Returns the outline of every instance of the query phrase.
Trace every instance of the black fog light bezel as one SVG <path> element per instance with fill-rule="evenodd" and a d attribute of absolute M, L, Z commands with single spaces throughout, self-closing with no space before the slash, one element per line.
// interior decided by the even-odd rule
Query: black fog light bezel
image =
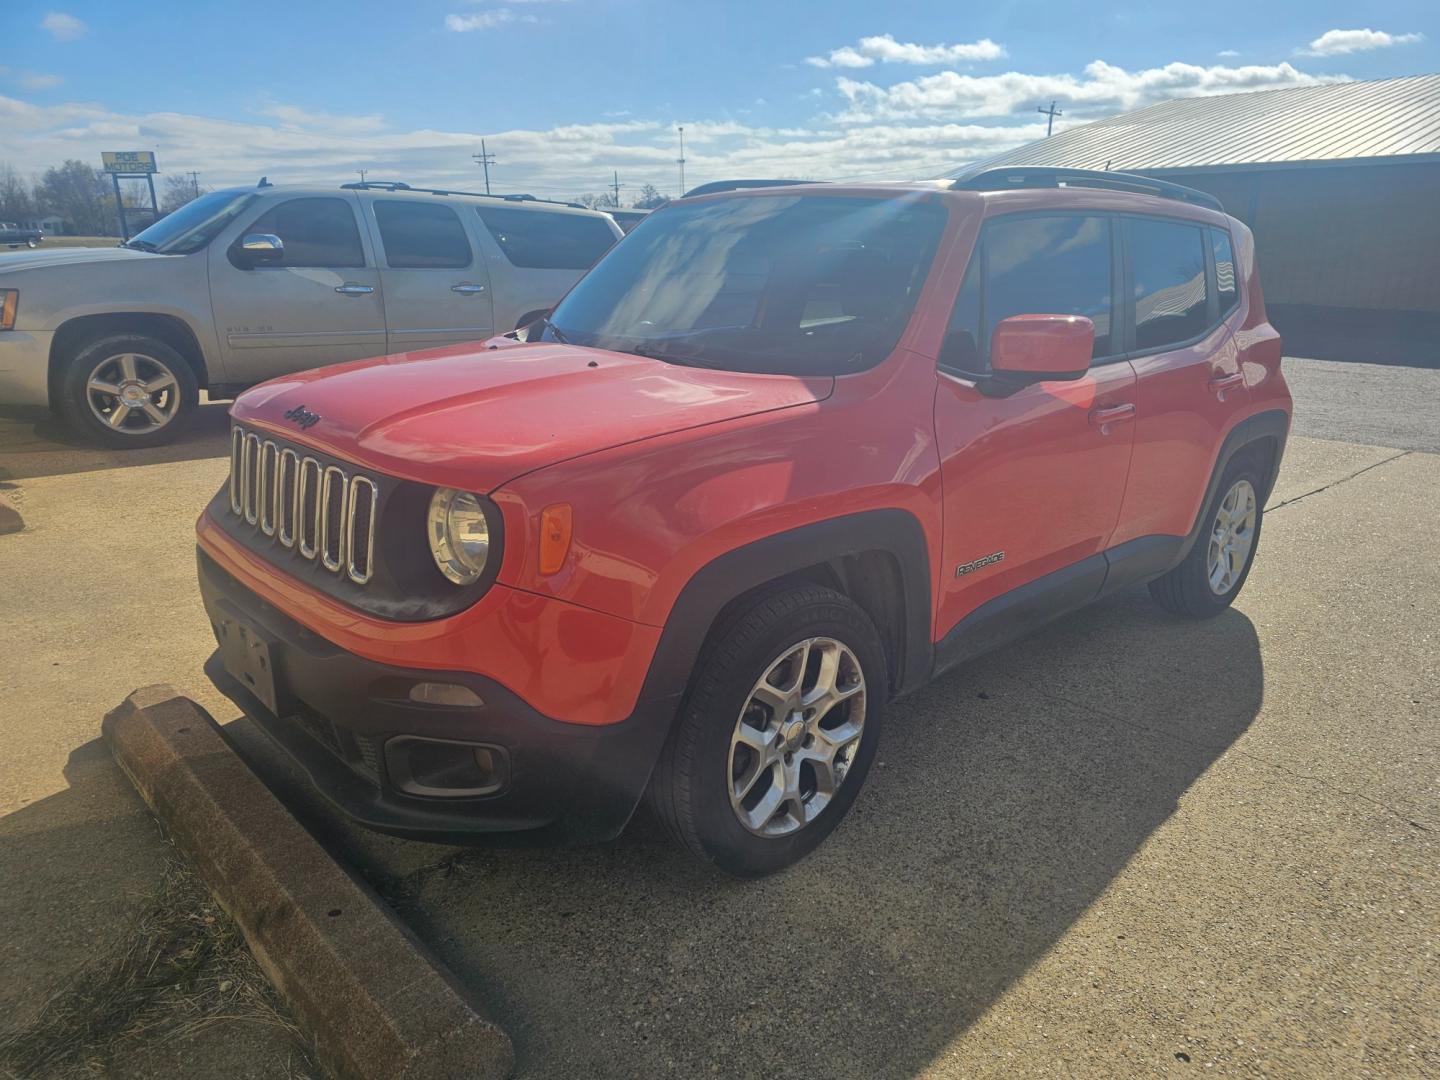
<path fill-rule="evenodd" d="M 432 738 L 400 734 L 385 741 L 384 752 L 388 782 L 397 790 L 407 795 L 424 798 L 453 800 L 491 797 L 501 794 L 509 785 L 511 774 L 509 754 L 505 748 L 496 744 Z M 487 752 L 492 758 L 493 779 L 487 783 L 469 786 L 437 786 L 414 774 L 413 751 L 417 748 L 450 748 L 458 759 L 471 758 L 477 773 L 482 769 L 476 757 L 478 752 Z"/>

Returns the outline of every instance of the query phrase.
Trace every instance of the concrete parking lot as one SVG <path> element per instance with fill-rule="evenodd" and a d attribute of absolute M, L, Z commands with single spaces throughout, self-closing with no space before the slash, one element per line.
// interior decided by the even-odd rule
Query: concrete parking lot
<path fill-rule="evenodd" d="M 173 681 L 223 721 L 309 826 L 375 885 L 513 1034 L 520 1076 L 763 1076 L 1184 1075 L 1187 1071 L 1317 1077 L 1440 1075 L 1440 566 L 1435 557 L 1440 514 L 1440 370 L 1289 361 L 1298 418 L 1248 587 L 1232 611 L 1201 625 L 1165 617 L 1139 588 L 976 662 L 897 704 L 866 790 L 837 834 L 798 869 L 759 883 L 733 883 L 691 864 L 643 814 L 616 844 L 591 849 L 454 850 L 360 834 L 332 816 L 202 675 L 212 643 L 193 583 L 192 519 L 225 476 L 225 410 L 211 405 L 181 445 L 127 456 L 70 445 L 45 416 L 0 415 L 0 740 L 0 923 L 5 926 L 0 1034 L 33 1022 L 46 995 L 89 973 L 150 905 L 170 857 L 152 821 L 97 739 L 100 716 L 137 685 Z M 252 1016 L 181 1027 L 167 1039 L 111 1040 L 89 1056 L 113 1075 L 275 1076 L 300 1067 L 285 1029 Z"/>

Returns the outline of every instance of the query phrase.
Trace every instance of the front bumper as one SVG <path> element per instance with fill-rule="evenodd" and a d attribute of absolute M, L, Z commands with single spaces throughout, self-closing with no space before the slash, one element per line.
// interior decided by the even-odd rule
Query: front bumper
<path fill-rule="evenodd" d="M 201 550 L 197 552 L 202 599 L 218 640 L 229 624 L 241 623 L 259 631 L 266 640 L 275 687 L 275 712 L 225 670 L 218 652 L 206 669 L 212 680 L 306 771 L 318 789 L 347 816 L 372 829 L 416 839 L 465 843 L 485 836 L 524 834 L 573 843 L 611 839 L 623 829 L 644 791 L 675 712 L 673 699 L 640 705 L 627 720 L 605 725 L 568 724 L 542 715 L 498 682 L 475 673 L 398 668 L 359 657 L 316 635 L 261 599 Z M 422 797 L 402 791 L 387 753 L 408 737 L 497 748 L 507 767 L 503 786 L 493 794 L 474 797 Z M 484 701 L 481 707 L 436 706 L 409 701 L 409 688 L 419 682 L 463 684 Z"/>
<path fill-rule="evenodd" d="M 0 405 L 47 405 L 49 401 L 48 373 L 51 344 L 54 335 L 52 331 L 0 330 Z"/>

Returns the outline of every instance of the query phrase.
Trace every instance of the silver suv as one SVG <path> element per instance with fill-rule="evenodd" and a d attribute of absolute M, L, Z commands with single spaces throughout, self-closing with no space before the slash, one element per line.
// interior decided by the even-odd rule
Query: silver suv
<path fill-rule="evenodd" d="M 163 218 L 121 247 L 0 255 L 0 404 L 49 404 L 76 429 L 110 445 L 138 447 L 167 442 L 177 434 L 203 388 L 216 399 L 272 377 L 329 364 L 477 340 L 524 325 L 545 312 L 623 233 L 609 215 L 525 196 L 486 196 L 371 182 L 337 188 L 274 186 L 262 181 L 257 188 L 216 191 Z"/>

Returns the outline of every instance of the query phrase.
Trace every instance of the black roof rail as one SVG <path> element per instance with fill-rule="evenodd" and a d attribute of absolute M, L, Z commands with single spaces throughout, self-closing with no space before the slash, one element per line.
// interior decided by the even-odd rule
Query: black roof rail
<path fill-rule="evenodd" d="M 819 183 L 824 181 L 817 181 L 794 179 L 737 179 L 710 182 L 696 187 L 684 193 L 685 198 L 742 189 L 785 186 Z"/>
<path fill-rule="evenodd" d="M 1223 204 L 1214 195 L 1171 182 L 1131 173 L 1042 166 L 1020 166 L 1009 168 L 999 167 L 989 168 L 953 182 L 951 190 L 992 191 L 996 190 L 1071 187 L 1085 187 L 1134 192 L 1185 202 L 1224 212 Z"/>
<path fill-rule="evenodd" d="M 412 191 L 419 193 L 442 195 L 455 195 L 479 198 L 486 198 L 514 202 L 537 202 L 579 209 L 589 209 L 582 204 L 571 201 L 540 199 L 533 195 L 520 193 L 512 194 L 496 194 L 447 189 L 413 187 L 407 183 L 395 181 L 363 181 L 340 184 L 340 189 L 353 190 Z"/>

